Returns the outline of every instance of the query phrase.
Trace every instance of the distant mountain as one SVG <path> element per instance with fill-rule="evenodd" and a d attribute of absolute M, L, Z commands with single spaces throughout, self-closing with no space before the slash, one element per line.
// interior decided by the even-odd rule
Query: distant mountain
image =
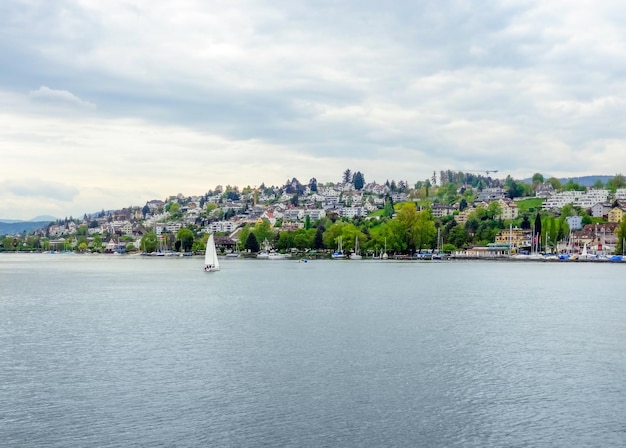
<path fill-rule="evenodd" d="M 12 235 L 21 234 L 24 232 L 28 233 L 45 227 L 52 221 L 47 220 L 41 221 L 27 221 L 5 220 L 0 220 L 0 235 Z"/>
<path fill-rule="evenodd" d="M 559 181 L 563 184 L 567 183 L 570 179 L 579 185 L 587 187 L 591 187 L 595 184 L 597 180 L 601 180 L 604 185 L 606 182 L 615 176 L 599 175 L 591 175 L 587 176 L 564 178 L 560 178 Z M 532 183 L 532 178 L 527 178 L 522 180 L 522 182 L 527 183 Z M 543 176 L 546 180 L 551 176 Z"/>
<path fill-rule="evenodd" d="M 55 217 L 47 215 L 40 215 L 29 220 L 29 222 L 53 222 L 57 220 Z"/>

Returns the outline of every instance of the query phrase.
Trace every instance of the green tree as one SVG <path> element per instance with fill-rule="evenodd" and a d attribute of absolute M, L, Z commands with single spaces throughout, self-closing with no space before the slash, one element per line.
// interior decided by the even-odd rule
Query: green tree
<path fill-rule="evenodd" d="M 403 241 L 403 250 L 408 250 L 410 254 L 415 252 L 417 241 L 418 240 L 417 235 L 418 229 L 417 225 L 418 217 L 418 213 L 415 204 L 407 202 L 403 204 L 397 214 L 395 219 L 398 225 L 395 229 Z"/>
<path fill-rule="evenodd" d="M 626 247 L 625 248 L 626 232 L 626 219 L 622 218 L 618 229 L 617 236 L 618 241 L 616 247 L 616 254 L 624 255 Z"/>
<path fill-rule="evenodd" d="M 287 250 L 294 247 L 294 232 L 288 231 L 279 231 L 279 237 L 276 246 L 278 250 Z"/>
<path fill-rule="evenodd" d="M 418 211 L 415 227 L 415 243 L 417 252 L 421 252 L 422 249 L 428 247 L 432 247 L 437 235 L 437 231 L 430 210 L 424 210 L 419 212 Z"/>
<path fill-rule="evenodd" d="M 461 248 L 465 246 L 470 240 L 469 235 L 467 231 L 464 226 L 457 225 L 450 230 L 448 238 L 448 242 L 453 245 L 457 248 Z"/>
<path fill-rule="evenodd" d="M 166 211 L 168 211 L 173 218 L 181 217 L 180 206 L 177 202 L 171 202 L 173 203 L 169 203 L 166 207 Z"/>
<path fill-rule="evenodd" d="M 618 188 L 625 188 L 626 186 L 626 178 L 621 174 L 617 174 L 617 175 L 607 181 L 606 186 L 606 188 L 610 190 L 614 193 Z"/>
<path fill-rule="evenodd" d="M 92 241 L 91 246 L 93 251 L 98 252 L 102 252 L 102 246 L 103 248 L 102 239 L 100 235 L 95 235 Z"/>
<path fill-rule="evenodd" d="M 258 242 L 261 243 L 267 239 L 268 241 L 272 242 L 274 238 L 274 232 L 271 227 L 270 221 L 264 219 L 256 224 L 255 225 L 253 231 Z"/>
<path fill-rule="evenodd" d="M 486 211 L 486 215 L 487 219 L 494 220 L 499 219 L 500 215 L 501 215 L 502 211 L 500 204 L 498 201 L 493 201 L 488 204 Z"/>
<path fill-rule="evenodd" d="M 539 173 L 535 173 L 532 177 L 532 181 L 533 185 L 539 184 L 544 182 L 544 178 L 543 174 Z"/>
<path fill-rule="evenodd" d="M 183 252 L 188 252 L 192 249 L 194 241 L 194 234 L 190 229 L 186 228 L 182 228 L 178 230 L 176 237 L 181 243 L 181 247 Z"/>
<path fill-rule="evenodd" d="M 307 249 L 312 247 L 313 239 L 314 234 L 310 234 L 304 229 L 299 229 L 294 232 L 293 245 L 291 246 L 301 250 Z"/>
<path fill-rule="evenodd" d="M 311 220 L 310 215 L 307 214 L 305 217 L 304 229 L 307 230 L 311 229 Z"/>
<path fill-rule="evenodd" d="M 148 253 L 157 251 L 158 243 L 157 235 L 153 232 L 148 232 L 142 236 L 141 242 L 140 244 L 143 251 Z"/>
<path fill-rule="evenodd" d="M 249 235 L 250 233 L 250 225 L 247 224 L 240 230 L 239 235 L 239 242 L 240 246 L 245 248 L 246 243 Z"/>
<path fill-rule="evenodd" d="M 215 210 L 218 208 L 217 204 L 212 202 L 210 202 L 206 204 L 205 209 L 207 215 L 209 215 Z"/>

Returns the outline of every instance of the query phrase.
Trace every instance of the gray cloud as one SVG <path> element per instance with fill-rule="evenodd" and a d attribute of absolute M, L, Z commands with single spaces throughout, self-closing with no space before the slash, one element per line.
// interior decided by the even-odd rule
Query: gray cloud
<path fill-rule="evenodd" d="M 43 181 L 36 179 L 22 179 L 18 180 L 7 180 L 0 182 L 0 190 L 7 194 L 11 194 L 22 197 L 31 197 L 43 199 L 48 199 L 67 202 L 72 200 L 79 194 L 79 190 L 72 186 L 58 182 Z"/>
<path fill-rule="evenodd" d="M 133 119 L 158 127 L 184 127 L 192 133 L 217 136 L 231 142 L 258 142 L 266 147 L 288 149 L 293 156 L 342 163 L 347 159 L 369 166 L 389 167 L 384 157 L 410 157 L 412 172 L 397 175 L 419 179 L 438 169 L 495 169 L 523 177 L 536 171 L 593 174 L 614 167 L 602 159 L 621 160 L 626 148 L 626 76 L 626 33 L 622 30 L 626 12 L 617 0 L 594 3 L 528 0 L 469 2 L 398 1 L 388 4 L 367 0 L 300 2 L 285 1 L 139 2 L 32 2 L 28 4 L 8 0 L 0 17 L 0 66 L 0 89 L 10 93 L 30 92 L 31 113 L 54 115 L 59 105 L 70 119 L 88 112 L 97 120 Z M 335 179 L 341 170 L 331 165 L 326 173 L 308 173 L 311 177 Z M 87 134 L 79 141 L 96 154 L 99 146 Z M 35 141 L 43 152 L 48 133 L 38 137 L 26 136 L 23 141 Z M 265 181 L 278 182 L 289 176 L 289 164 L 284 163 L 282 178 Z M 155 156 L 165 161 L 174 156 L 165 149 Z M 392 172 L 371 174 L 378 179 L 396 176 Z M 256 179 L 232 179 L 230 183 L 254 183 Z M 398 159 L 398 172 L 410 165 Z M 145 154 L 133 148 L 135 158 Z M 143 134 L 127 137 L 140 141 Z"/>

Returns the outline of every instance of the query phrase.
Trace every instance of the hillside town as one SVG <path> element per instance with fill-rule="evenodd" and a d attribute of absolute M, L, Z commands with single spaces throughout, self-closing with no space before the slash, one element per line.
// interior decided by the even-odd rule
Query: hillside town
<path fill-rule="evenodd" d="M 255 254 L 263 247 L 283 252 L 302 252 L 331 253 L 343 242 L 342 250 L 353 251 L 357 245 L 364 256 L 376 257 L 382 253 L 402 257 L 444 253 L 467 257 L 493 257 L 515 254 L 589 254 L 600 255 L 620 254 L 624 251 L 626 199 L 626 181 L 622 175 L 617 175 L 605 183 L 597 182 L 591 187 L 582 186 L 570 180 L 564 183 L 556 178 L 545 179 L 538 172 L 527 183 L 510 178 L 498 179 L 478 174 L 445 171 L 412 185 L 406 181 L 366 182 L 363 173 L 347 169 L 339 182 L 320 184 L 313 178 L 304 184 L 294 178 L 279 186 L 217 186 L 203 195 L 187 196 L 180 194 L 163 199 L 154 199 L 140 205 L 59 220 L 33 232 L 2 236 L 0 251 L 60 251 L 151 254 L 156 255 L 179 254 L 189 255 L 203 251 L 208 235 L 214 233 L 220 254 Z"/>

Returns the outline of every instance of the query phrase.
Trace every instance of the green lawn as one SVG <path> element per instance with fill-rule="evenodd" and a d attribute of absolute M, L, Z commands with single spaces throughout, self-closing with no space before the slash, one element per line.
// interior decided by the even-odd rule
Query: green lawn
<path fill-rule="evenodd" d="M 529 198 L 520 201 L 516 201 L 518 208 L 520 214 L 527 213 L 531 208 L 534 211 L 540 210 L 543 203 L 545 199 L 543 198 Z"/>

